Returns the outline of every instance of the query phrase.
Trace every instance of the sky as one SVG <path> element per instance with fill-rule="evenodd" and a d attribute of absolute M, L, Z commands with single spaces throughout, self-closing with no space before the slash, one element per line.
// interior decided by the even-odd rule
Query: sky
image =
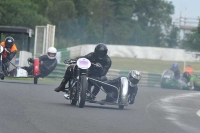
<path fill-rule="evenodd" d="M 189 23 L 192 24 L 191 21 L 194 22 L 193 24 L 199 24 L 197 23 L 198 21 L 194 19 L 200 18 L 200 0 L 168 0 L 166 1 L 171 1 L 175 8 L 175 12 L 173 16 L 172 14 L 172 17 L 174 20 L 180 18 L 180 16 L 188 18 L 188 22 L 189 20 L 190 22 L 187 23 L 189 24 Z"/>

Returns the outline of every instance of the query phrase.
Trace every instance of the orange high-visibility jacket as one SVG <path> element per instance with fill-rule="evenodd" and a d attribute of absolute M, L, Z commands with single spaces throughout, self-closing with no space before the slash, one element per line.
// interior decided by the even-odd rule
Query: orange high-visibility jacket
<path fill-rule="evenodd" d="M 193 73 L 194 69 L 191 67 L 186 67 L 185 70 L 185 72 L 187 72 L 191 74 Z"/>
<path fill-rule="evenodd" d="M 15 44 L 11 47 L 10 51 L 11 49 L 11 53 L 15 51 L 19 51 L 18 50 L 16 46 L 16 44 Z M 5 50 L 4 53 L 2 55 L 3 58 L 7 57 L 7 52 Z M 0 45 L 3 45 L 1 46 L 5 47 L 5 42 L 1 42 Z"/>

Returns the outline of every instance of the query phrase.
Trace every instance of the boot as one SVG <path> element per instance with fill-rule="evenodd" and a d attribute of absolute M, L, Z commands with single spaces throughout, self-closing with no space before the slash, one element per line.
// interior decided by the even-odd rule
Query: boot
<path fill-rule="evenodd" d="M 68 80 L 64 78 L 63 79 L 61 83 L 58 87 L 53 90 L 56 92 L 65 91 L 65 85 L 67 84 Z"/>
<path fill-rule="evenodd" d="M 136 96 L 137 94 L 138 88 L 136 84 L 134 87 L 133 87 L 129 85 L 129 88 L 128 92 L 129 96 L 128 100 L 129 104 L 133 104 Z"/>
<path fill-rule="evenodd" d="M 136 96 L 134 92 L 132 95 L 131 93 L 128 99 L 129 104 L 133 104 L 135 99 L 135 95 Z"/>

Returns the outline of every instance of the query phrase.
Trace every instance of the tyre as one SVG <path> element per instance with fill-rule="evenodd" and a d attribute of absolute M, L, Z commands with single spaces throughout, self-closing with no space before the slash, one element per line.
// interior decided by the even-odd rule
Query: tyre
<path fill-rule="evenodd" d="M 86 99 L 86 91 L 88 86 L 87 82 L 86 75 L 81 75 L 80 82 L 78 86 L 79 89 L 77 90 L 79 90 L 78 95 L 79 95 L 78 99 L 79 103 L 78 101 L 79 104 L 79 107 L 82 108 L 84 107 Z"/>
<path fill-rule="evenodd" d="M 4 76 L 3 77 L 2 75 L 1 80 L 4 80 Z"/>
<path fill-rule="evenodd" d="M 38 80 L 38 78 L 36 77 L 34 77 L 34 84 L 37 84 Z"/>
<path fill-rule="evenodd" d="M 119 105 L 119 109 L 124 109 L 124 105 Z"/>

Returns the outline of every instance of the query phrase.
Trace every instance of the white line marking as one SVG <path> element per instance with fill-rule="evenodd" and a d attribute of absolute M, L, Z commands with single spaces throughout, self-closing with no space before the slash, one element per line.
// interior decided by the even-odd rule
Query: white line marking
<path fill-rule="evenodd" d="M 200 110 L 198 110 L 196 114 L 200 117 Z"/>

